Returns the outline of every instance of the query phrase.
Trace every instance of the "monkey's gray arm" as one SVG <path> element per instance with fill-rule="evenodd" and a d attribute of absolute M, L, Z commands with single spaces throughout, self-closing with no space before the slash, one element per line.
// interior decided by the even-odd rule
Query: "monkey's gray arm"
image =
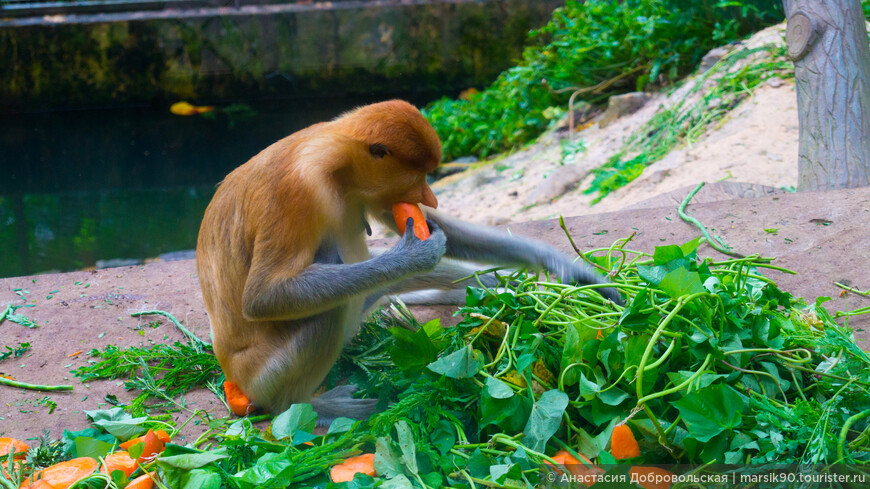
<path fill-rule="evenodd" d="M 243 295 L 243 313 L 246 319 L 253 321 L 295 319 L 309 317 L 337 307 L 354 297 L 368 295 L 414 275 L 430 270 L 436 266 L 445 250 L 445 235 L 435 226 L 428 240 L 422 241 L 413 236 L 413 226 L 409 226 L 405 234 L 395 247 L 383 254 L 362 262 L 349 264 L 333 263 L 314 263 L 295 276 L 284 278 L 258 277 L 254 270 L 248 278 Z"/>
<path fill-rule="evenodd" d="M 399 297 L 409 304 L 463 304 L 466 286 L 478 287 L 478 278 L 484 286 L 492 288 L 499 286 L 499 280 L 492 274 L 481 275 L 477 278 L 473 277 L 475 273 L 486 267 L 484 265 L 443 258 L 433 270 L 423 273 L 414 275 L 370 294 L 366 299 L 364 310 L 368 310 L 384 296 L 419 291 L 427 291 L 427 293 L 415 295 L 410 297 Z M 385 253 L 386 249 L 373 248 L 369 251 L 375 256 Z M 463 278 L 468 278 L 460 282 L 456 282 Z"/>
<path fill-rule="evenodd" d="M 536 240 L 512 236 L 506 233 L 493 228 L 464 222 L 447 216 L 427 208 L 427 219 L 442 229 L 447 238 L 445 257 L 502 265 L 523 266 L 535 269 L 547 269 L 557 274 L 564 283 L 575 282 L 583 284 L 607 284 L 606 278 L 593 270 L 581 261 L 577 261 L 547 244 Z M 601 288 L 597 292 L 621 305 L 622 301 L 614 288 Z"/>

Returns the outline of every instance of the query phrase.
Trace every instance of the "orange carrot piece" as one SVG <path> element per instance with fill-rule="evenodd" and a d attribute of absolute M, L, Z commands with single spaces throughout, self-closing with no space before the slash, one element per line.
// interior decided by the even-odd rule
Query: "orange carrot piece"
<path fill-rule="evenodd" d="M 165 444 L 171 442 L 171 438 L 166 431 L 162 430 L 155 430 L 154 432 L 157 436 L 160 441 Z"/>
<path fill-rule="evenodd" d="M 586 486 L 589 486 L 597 482 L 597 475 L 604 473 L 604 470 L 596 466 L 587 458 L 579 454 L 583 461 L 576 458 L 566 450 L 561 450 L 554 454 L 551 458 L 565 468 L 575 476 L 578 476 L 578 482 Z M 555 468 L 557 474 L 563 473 L 559 468 Z M 551 466 L 549 461 L 544 462 Z M 589 466 L 583 463 L 584 460 Z"/>
<path fill-rule="evenodd" d="M 128 450 L 132 446 L 137 443 L 144 442 L 145 435 L 131 439 L 119 445 L 122 450 Z M 171 442 L 171 437 L 163 430 L 157 430 L 153 432 L 163 444 Z"/>
<path fill-rule="evenodd" d="M 129 482 L 125 488 L 126 489 L 153 489 L 153 481 L 148 474 L 144 474 Z"/>
<path fill-rule="evenodd" d="M 80 457 L 53 465 L 39 472 L 34 474 L 20 485 L 20 489 L 36 487 L 45 487 L 45 483 L 41 486 L 35 486 L 38 477 L 55 489 L 67 489 L 79 480 L 93 473 L 98 468 L 98 463 L 95 459 L 88 457 Z"/>
<path fill-rule="evenodd" d="M 13 456 L 15 460 L 25 459 L 27 453 L 18 453 L 21 452 L 25 452 L 29 449 L 28 445 L 21 441 L 13 438 L 4 437 L 0 437 L 0 457 L 5 459 L 10 451 L 14 451 L 17 455 Z"/>
<path fill-rule="evenodd" d="M 29 486 L 30 489 L 56 489 L 56 487 L 42 479 L 38 480 Z M 20 486 L 23 487 L 25 486 Z"/>
<path fill-rule="evenodd" d="M 563 465 L 584 465 L 583 462 L 584 461 L 589 465 L 593 465 L 592 462 L 581 454 L 577 454 L 584 460 L 582 461 L 574 457 L 571 453 L 566 450 L 560 450 L 554 454 L 551 458 L 557 462 Z"/>
<path fill-rule="evenodd" d="M 352 481 L 356 473 L 363 473 L 370 476 L 375 476 L 374 462 L 375 454 L 363 454 L 346 459 L 343 463 L 333 466 L 330 470 L 331 479 L 336 483 Z"/>
<path fill-rule="evenodd" d="M 145 436 L 143 441 L 145 445 L 142 455 L 137 460 L 138 463 L 149 463 L 165 449 L 164 444 L 154 432 L 149 429 Z"/>
<path fill-rule="evenodd" d="M 629 426 L 623 424 L 614 427 L 611 437 L 611 454 L 617 459 L 633 458 L 640 456 L 640 448 Z"/>
<path fill-rule="evenodd" d="M 424 216 L 418 205 L 401 202 L 393 205 L 392 210 L 396 224 L 399 230 L 400 234 L 404 234 L 406 225 L 407 217 L 413 218 L 414 226 L 414 233 L 417 238 L 421 240 L 426 240 L 430 235 L 429 229 Z"/>
<path fill-rule="evenodd" d="M 225 393 L 228 405 L 233 413 L 238 416 L 245 416 L 253 412 L 256 408 L 256 407 L 234 382 L 225 381 L 224 384 Z"/>
<path fill-rule="evenodd" d="M 114 470 L 120 470 L 124 472 L 125 476 L 129 477 L 137 468 L 137 461 L 131 458 L 128 452 L 124 451 L 119 451 L 106 456 L 104 459 L 105 465 L 101 472 L 111 475 Z"/>

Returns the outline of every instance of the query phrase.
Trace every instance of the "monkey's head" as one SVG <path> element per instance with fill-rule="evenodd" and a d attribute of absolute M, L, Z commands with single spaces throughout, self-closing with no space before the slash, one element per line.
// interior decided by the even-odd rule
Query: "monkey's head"
<path fill-rule="evenodd" d="M 388 209 L 397 202 L 419 203 L 432 207 L 437 207 L 437 201 L 426 180 L 426 174 L 437 167 L 441 159 L 441 143 L 433 128 L 415 106 L 403 101 L 394 100 L 361 107 L 340 117 L 329 124 L 335 132 L 365 144 L 366 154 L 354 159 L 352 171 L 355 190 L 372 210 Z"/>

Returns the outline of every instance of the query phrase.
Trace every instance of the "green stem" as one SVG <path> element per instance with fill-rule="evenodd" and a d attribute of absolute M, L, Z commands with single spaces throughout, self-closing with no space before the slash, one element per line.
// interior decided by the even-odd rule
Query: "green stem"
<path fill-rule="evenodd" d="M 850 426 L 855 422 L 865 417 L 870 416 L 870 409 L 868 409 L 852 416 L 846 420 L 840 432 L 838 447 L 837 451 L 838 455 L 838 463 L 845 463 L 845 457 L 844 450 L 846 439 Z"/>
<path fill-rule="evenodd" d="M 866 297 L 870 297 L 870 288 L 866 291 L 859 291 L 861 290 L 846 285 L 839 282 L 835 282 L 834 285 L 840 288 L 853 293 L 859 295 Z M 0 316 L 0 321 L 2 321 L 2 316 Z"/>
<path fill-rule="evenodd" d="M 167 318 L 184 334 L 192 341 L 204 346 L 211 348 L 211 344 L 199 338 L 185 327 L 171 314 L 169 312 L 157 310 L 153 310 L 149 311 L 146 311 L 131 313 L 131 317 L 138 317 L 148 315 L 159 315 Z"/>
<path fill-rule="evenodd" d="M 700 376 L 706 369 L 713 355 L 709 353 L 706 357 L 704 362 L 696 372 L 684 382 L 676 386 L 661 392 L 653 393 L 638 400 L 637 405 L 641 406 L 653 399 L 666 396 L 681 390 L 690 384 Z"/>
<path fill-rule="evenodd" d="M 644 371 L 651 370 L 659 366 L 666 360 L 673 350 L 676 342 L 676 338 L 673 338 L 669 346 L 660 358 L 653 363 L 644 367 Z"/>
<path fill-rule="evenodd" d="M 69 391 L 73 390 L 73 385 L 56 385 L 58 386 L 30 384 L 2 377 L 0 377 L 0 384 L 7 385 L 11 387 L 16 387 L 29 390 L 42 391 Z"/>
<path fill-rule="evenodd" d="M 636 376 L 637 394 L 637 398 L 643 398 L 643 374 L 648 361 L 654 347 L 658 339 L 662 334 L 665 328 L 685 305 L 696 298 L 708 294 L 705 292 L 700 292 L 679 299 L 670 313 L 664 318 L 655 331 L 649 341 L 639 364 Z M 639 401 L 637 405 L 640 406 L 643 404 Z"/>
<path fill-rule="evenodd" d="M 573 239 L 566 226 L 563 216 L 560 215 L 559 218 L 560 227 L 564 232 L 572 247 L 577 254 L 585 263 L 606 273 L 610 273 L 610 270 L 606 268 L 599 265 L 588 258 L 579 248 L 575 243 Z"/>
<path fill-rule="evenodd" d="M 716 250 L 723 254 L 739 258 L 745 258 L 745 256 L 735 252 L 720 245 L 712 238 L 707 230 L 706 226 L 702 224 L 699 220 L 687 214 L 685 210 L 688 204 L 696 194 L 705 184 L 705 182 L 701 182 L 696 188 L 692 190 L 682 202 L 678 208 L 678 214 L 680 218 L 687 222 L 696 226 L 702 233 L 708 244 Z"/>

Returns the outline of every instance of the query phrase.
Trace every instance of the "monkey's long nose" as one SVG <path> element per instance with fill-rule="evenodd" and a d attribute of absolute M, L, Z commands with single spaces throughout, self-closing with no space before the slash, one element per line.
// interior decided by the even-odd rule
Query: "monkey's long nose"
<path fill-rule="evenodd" d="M 429 207 L 433 208 L 437 208 L 438 203 L 437 199 L 429 185 L 424 183 L 423 185 L 421 202 L 420 203 Z"/>

